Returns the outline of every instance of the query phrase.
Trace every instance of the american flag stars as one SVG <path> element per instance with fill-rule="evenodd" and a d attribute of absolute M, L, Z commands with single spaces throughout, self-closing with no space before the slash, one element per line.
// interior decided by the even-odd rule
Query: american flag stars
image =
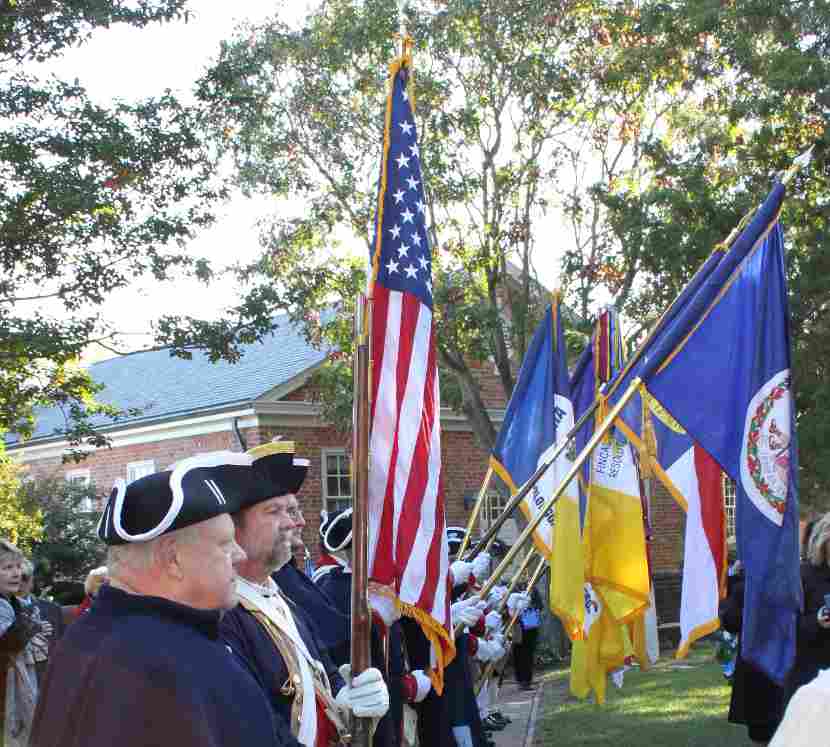
<path fill-rule="evenodd" d="M 425 222 L 425 204 L 416 126 L 405 90 L 399 81 L 393 105 L 386 169 L 386 195 L 381 229 L 382 235 L 378 268 L 378 281 L 394 290 L 413 293 L 431 308 L 432 302 L 431 257 Z"/>

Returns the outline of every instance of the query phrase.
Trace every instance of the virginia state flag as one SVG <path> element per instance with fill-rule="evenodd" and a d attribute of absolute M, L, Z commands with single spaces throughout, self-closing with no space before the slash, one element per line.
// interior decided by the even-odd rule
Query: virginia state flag
<path fill-rule="evenodd" d="M 787 294 L 782 230 L 777 220 L 784 193 L 783 185 L 777 184 L 752 220 L 686 307 L 651 347 L 642 365 L 635 367 L 630 376 L 641 376 L 648 390 L 736 482 L 738 554 L 745 567 L 746 581 L 741 647 L 743 657 L 779 684 L 784 680 L 794 661 L 796 620 L 802 602 L 798 555 L 797 454 L 791 374 Z"/>
<path fill-rule="evenodd" d="M 535 333 L 525 357 L 490 460 L 493 469 L 514 493 L 534 474 L 541 463 L 547 460 L 562 438 L 568 434 L 574 423 L 573 410 L 570 399 L 570 386 L 566 362 L 566 350 L 560 315 L 560 297 L 556 293 Z M 571 464 L 564 453 L 545 473 L 520 505 L 527 519 L 533 519 L 558 486 Z M 536 547 L 544 556 L 550 558 L 554 544 L 554 511 L 552 507 L 545 515 L 533 536 Z"/>

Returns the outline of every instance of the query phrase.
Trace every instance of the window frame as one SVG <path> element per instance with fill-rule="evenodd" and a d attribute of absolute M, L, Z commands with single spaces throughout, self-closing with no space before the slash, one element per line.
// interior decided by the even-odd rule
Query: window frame
<path fill-rule="evenodd" d="M 126 482 L 128 485 L 140 478 L 149 474 L 153 474 L 156 470 L 155 459 L 146 459 L 127 463 L 126 468 Z M 131 480 L 130 477 L 130 470 L 137 468 L 145 468 L 149 466 L 149 471 L 144 472 Z"/>
<path fill-rule="evenodd" d="M 321 452 L 321 476 L 323 509 L 329 513 L 333 513 L 353 505 L 354 498 L 351 471 L 351 461 L 344 448 L 323 448 Z M 348 497 L 337 495 L 333 496 L 329 494 L 328 483 L 329 478 L 328 457 L 342 457 L 346 463 L 347 472 L 343 473 L 339 472 L 335 475 L 339 480 L 344 476 L 348 476 L 350 491 Z"/>
<path fill-rule="evenodd" d="M 722 472 L 722 493 L 723 497 L 726 538 L 731 539 L 736 536 L 736 509 L 737 495 L 736 484 L 727 474 Z"/>
<path fill-rule="evenodd" d="M 82 481 L 83 487 L 89 487 L 91 484 L 91 471 L 88 467 L 83 469 L 78 469 L 70 470 L 64 473 L 64 478 L 67 483 L 72 484 Z M 78 508 L 82 513 L 93 513 L 97 511 L 95 499 L 89 497 L 83 499 Z"/>

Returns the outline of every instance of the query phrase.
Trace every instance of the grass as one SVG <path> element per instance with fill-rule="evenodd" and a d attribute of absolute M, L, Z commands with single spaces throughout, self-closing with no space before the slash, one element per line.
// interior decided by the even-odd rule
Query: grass
<path fill-rule="evenodd" d="M 727 723 L 730 689 L 708 647 L 698 647 L 687 660 L 679 662 L 666 658 L 650 671 L 628 670 L 623 688 L 617 691 L 609 682 L 605 705 L 601 707 L 590 701 L 580 701 L 569 695 L 568 688 L 568 670 L 553 672 L 545 676 L 545 700 L 536 730 L 536 747 L 552 745 L 556 747 L 606 745 L 617 747 L 710 747 L 717 744 L 733 747 L 750 746 L 745 727 Z"/>

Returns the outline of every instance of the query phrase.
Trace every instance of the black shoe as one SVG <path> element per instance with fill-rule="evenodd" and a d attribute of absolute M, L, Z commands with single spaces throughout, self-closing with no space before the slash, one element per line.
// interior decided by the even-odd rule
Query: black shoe
<path fill-rule="evenodd" d="M 512 719 L 503 715 L 500 711 L 496 711 L 489 714 L 489 718 L 506 725 L 512 723 Z"/>
<path fill-rule="evenodd" d="M 506 726 L 506 724 L 492 718 L 492 716 L 488 716 L 482 720 L 482 727 L 485 732 L 491 732 L 502 731 Z"/>

